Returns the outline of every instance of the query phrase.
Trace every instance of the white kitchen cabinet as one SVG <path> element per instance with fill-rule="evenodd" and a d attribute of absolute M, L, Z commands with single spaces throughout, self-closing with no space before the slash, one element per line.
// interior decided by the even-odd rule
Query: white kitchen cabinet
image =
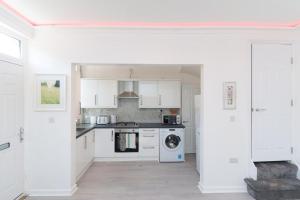
<path fill-rule="evenodd" d="M 95 157 L 98 158 L 110 158 L 114 157 L 114 144 L 115 136 L 114 129 L 96 129 L 95 136 Z"/>
<path fill-rule="evenodd" d="M 154 158 L 158 160 L 159 158 L 159 129 L 153 128 L 147 128 L 143 129 L 139 129 L 139 156 L 145 158 L 150 157 Z"/>
<path fill-rule="evenodd" d="M 84 151 L 85 153 L 84 149 L 85 141 L 84 137 L 79 137 L 81 138 L 77 138 L 76 143 L 76 173 L 77 177 L 80 175 L 84 168 Z"/>
<path fill-rule="evenodd" d="M 117 97 L 118 93 L 118 81 L 116 80 L 98 80 L 98 86 L 97 101 L 98 107 L 103 108 L 117 108 L 118 106 L 118 101 Z"/>
<path fill-rule="evenodd" d="M 81 107 L 84 108 L 117 108 L 118 106 L 117 96 L 118 92 L 118 84 L 117 80 L 99 80 L 85 79 L 81 79 Z"/>
<path fill-rule="evenodd" d="M 97 103 L 98 85 L 98 80 L 81 79 L 81 107 L 84 108 L 97 108 Z"/>
<path fill-rule="evenodd" d="M 139 108 L 158 108 L 159 106 L 158 86 L 158 85 L 157 81 L 139 81 Z"/>
<path fill-rule="evenodd" d="M 95 131 L 93 130 L 76 139 L 76 170 L 77 178 L 85 172 L 85 171 L 93 160 L 94 158 L 94 151 L 95 147 L 94 142 L 94 135 Z"/>
<path fill-rule="evenodd" d="M 92 162 L 94 160 L 95 150 L 95 130 L 93 130 L 89 132 L 87 136 L 87 157 L 88 163 Z"/>
<path fill-rule="evenodd" d="M 139 81 L 139 108 L 180 108 L 181 106 L 181 82 L 176 80 L 160 80 L 158 81 Z"/>
<path fill-rule="evenodd" d="M 181 82 L 179 81 L 158 81 L 158 86 L 159 102 L 159 106 L 162 108 L 180 108 L 181 106 Z"/>

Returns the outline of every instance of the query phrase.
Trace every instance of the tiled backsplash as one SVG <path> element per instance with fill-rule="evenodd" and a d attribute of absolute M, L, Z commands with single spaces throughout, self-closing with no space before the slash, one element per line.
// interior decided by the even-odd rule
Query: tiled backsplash
<path fill-rule="evenodd" d="M 104 109 L 106 108 L 98 109 L 84 109 L 83 112 L 84 118 L 87 119 L 83 122 L 88 122 L 90 116 L 108 115 L 112 115 L 112 114 L 117 116 L 117 122 L 124 121 L 144 122 L 151 123 L 160 123 L 161 121 L 161 114 L 170 114 L 170 113 L 169 109 L 139 109 L 138 103 L 138 99 L 128 99 L 124 98 L 119 100 L 118 108 L 114 109 Z"/>

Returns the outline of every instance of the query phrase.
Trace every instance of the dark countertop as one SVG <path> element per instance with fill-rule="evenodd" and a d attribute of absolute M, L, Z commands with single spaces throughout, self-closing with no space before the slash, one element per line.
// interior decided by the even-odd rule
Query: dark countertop
<path fill-rule="evenodd" d="M 121 128 L 116 126 L 118 125 L 114 124 L 101 125 L 83 124 L 79 124 L 78 126 L 77 124 L 76 138 L 78 138 L 84 135 L 88 132 L 96 128 L 109 128 L 107 129 L 114 128 Z M 160 128 L 158 129 L 167 128 L 185 128 L 185 126 L 181 124 L 175 125 L 169 125 L 158 123 L 139 123 L 137 127 L 129 127 L 131 126 L 123 127 L 124 128 Z"/>

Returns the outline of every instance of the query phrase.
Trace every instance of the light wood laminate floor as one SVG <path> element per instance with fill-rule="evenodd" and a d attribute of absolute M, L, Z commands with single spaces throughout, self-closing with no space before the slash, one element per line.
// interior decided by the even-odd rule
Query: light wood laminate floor
<path fill-rule="evenodd" d="M 78 183 L 79 190 L 71 197 L 30 197 L 25 200 L 253 200 L 248 194 L 201 194 L 197 187 L 199 176 L 196 171 L 195 160 L 195 155 L 188 155 L 185 163 L 169 163 L 147 162 L 95 162 Z"/>

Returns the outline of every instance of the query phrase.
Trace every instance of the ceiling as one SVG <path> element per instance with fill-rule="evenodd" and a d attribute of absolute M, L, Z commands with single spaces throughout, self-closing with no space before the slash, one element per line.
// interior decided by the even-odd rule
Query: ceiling
<path fill-rule="evenodd" d="M 214 0 L 118 0 L 0 0 L 0 4 L 12 12 L 21 17 L 35 26 L 91 26 L 114 27 L 229 27 L 288 28 L 292 28 L 300 25 L 300 0 Z"/>

